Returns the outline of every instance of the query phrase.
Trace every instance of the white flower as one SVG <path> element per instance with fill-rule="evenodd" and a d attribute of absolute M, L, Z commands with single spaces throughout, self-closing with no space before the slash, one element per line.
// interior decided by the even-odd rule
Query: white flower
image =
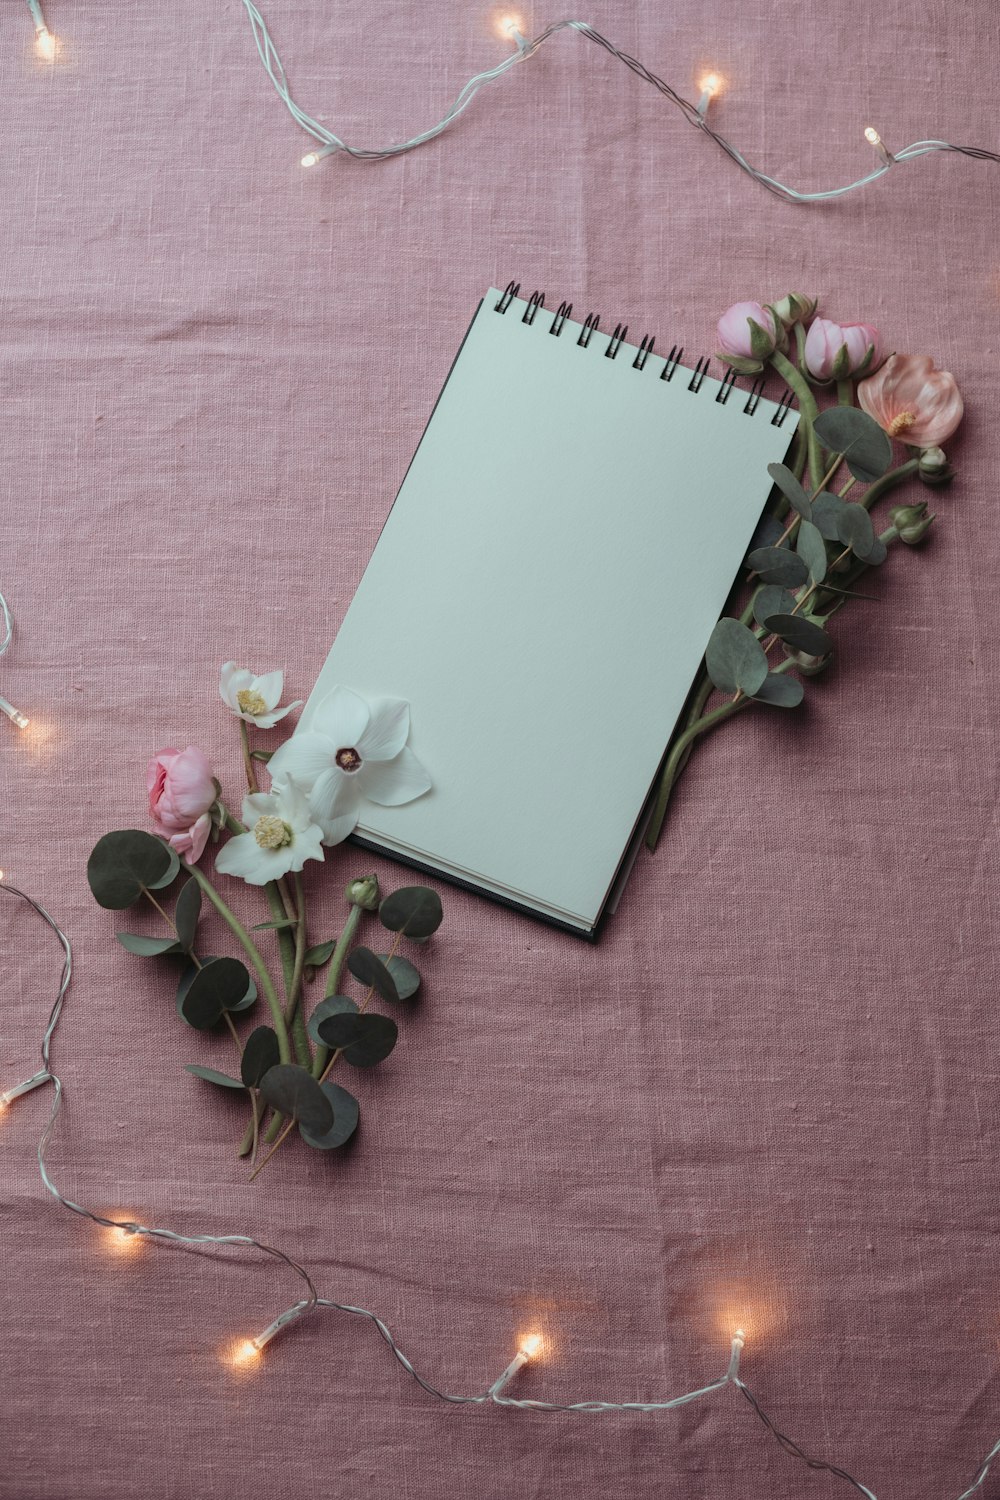
<path fill-rule="evenodd" d="M 281 709 L 277 708 L 283 688 L 283 671 L 273 671 L 258 677 L 246 669 L 237 667 L 234 661 L 223 663 L 220 676 L 220 696 L 234 714 L 259 728 L 271 728 L 294 708 L 301 706 L 301 699 Z"/>
<path fill-rule="evenodd" d="M 383 698 L 368 703 L 350 689 L 338 685 L 317 707 L 308 731 L 298 731 L 274 753 L 267 768 L 275 782 L 290 776 L 309 791 L 309 811 L 323 829 L 323 843 L 330 845 L 343 841 L 356 828 L 363 798 L 388 807 L 408 803 L 430 789 L 432 783 L 421 763 L 406 746 L 409 729 L 409 705 L 404 700 Z"/>
<path fill-rule="evenodd" d="M 307 859 L 323 860 L 322 831 L 311 818 L 306 797 L 293 780 L 265 793 L 250 794 L 243 801 L 242 818 L 249 831 L 231 839 L 220 848 L 215 861 L 216 871 L 242 878 L 248 884 L 260 886 L 290 873 L 301 871 Z"/>

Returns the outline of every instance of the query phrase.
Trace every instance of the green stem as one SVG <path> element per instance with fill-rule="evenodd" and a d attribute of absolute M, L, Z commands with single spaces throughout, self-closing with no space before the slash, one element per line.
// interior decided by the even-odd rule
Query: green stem
<path fill-rule="evenodd" d="M 819 410 L 813 393 L 807 381 L 790 361 L 780 351 L 775 350 L 770 357 L 770 363 L 798 398 L 801 418 L 806 427 L 806 437 L 809 473 L 814 489 L 819 489 L 822 472 L 822 463 L 819 443 L 814 430 L 814 424 L 819 415 Z"/>
<path fill-rule="evenodd" d="M 754 700 L 745 698 L 731 699 L 689 725 L 675 741 L 666 761 L 645 837 L 645 841 L 650 851 L 655 850 L 662 827 L 673 786 L 681 770 L 687 752 L 699 736 L 748 706 Z"/>
<path fill-rule="evenodd" d="M 919 458 L 913 458 L 896 468 L 889 470 L 872 484 L 858 503 L 870 510 L 873 504 L 885 493 L 896 486 L 911 475 L 917 472 L 919 465 Z"/>
<path fill-rule="evenodd" d="M 269 1006 L 278 1040 L 280 1059 L 283 1063 L 291 1062 L 291 1051 L 288 1034 L 281 1005 L 274 984 L 261 955 L 249 933 L 200 869 L 181 860 L 181 866 L 198 881 L 199 886 L 238 940 L 249 958 L 260 982 L 261 989 Z"/>
<path fill-rule="evenodd" d="M 837 399 L 840 406 L 850 407 L 854 405 L 854 392 L 853 381 L 849 378 L 845 378 L 837 381 Z"/>
<path fill-rule="evenodd" d="M 285 1012 L 285 1019 L 291 1030 L 292 1039 L 298 1063 L 306 1069 L 311 1068 L 312 1054 L 300 1003 L 306 946 L 306 928 L 305 907 L 301 876 L 295 873 L 294 880 L 295 902 L 298 919 L 296 929 L 294 962 L 292 980 Z"/>
<path fill-rule="evenodd" d="M 352 906 L 330 960 L 325 989 L 324 998 L 332 998 L 337 992 L 340 977 L 347 954 L 354 940 L 364 909 L 358 906 Z M 312 1068 L 313 1075 L 318 1079 L 322 1076 L 330 1055 L 330 1049 L 321 1045 L 317 1049 Z"/>

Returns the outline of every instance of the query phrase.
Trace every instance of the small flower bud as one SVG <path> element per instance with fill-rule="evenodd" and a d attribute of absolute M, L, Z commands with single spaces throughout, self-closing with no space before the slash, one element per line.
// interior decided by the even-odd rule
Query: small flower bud
<path fill-rule="evenodd" d="M 832 659 L 832 653 L 828 653 L 824 656 L 813 656 L 804 652 L 793 651 L 789 653 L 793 658 L 797 670 L 802 676 L 809 677 L 817 676 L 827 668 Z"/>
<path fill-rule="evenodd" d="M 915 505 L 895 507 L 889 514 L 889 520 L 901 541 L 908 545 L 915 545 L 923 539 L 935 519 L 935 515 L 928 512 L 927 501 Z"/>
<path fill-rule="evenodd" d="M 953 477 L 954 473 L 949 464 L 946 455 L 940 447 L 932 447 L 921 451 L 919 461 L 918 476 L 923 483 L 931 487 L 938 487 L 948 484 Z"/>
<path fill-rule="evenodd" d="M 345 890 L 345 897 L 348 903 L 371 912 L 377 910 L 380 902 L 380 895 L 378 881 L 375 875 L 370 876 L 350 881 Z"/>
<path fill-rule="evenodd" d="M 813 315 L 817 306 L 817 299 L 811 298 L 792 292 L 770 306 L 776 316 L 784 326 L 790 327 L 797 323 L 808 321 Z"/>

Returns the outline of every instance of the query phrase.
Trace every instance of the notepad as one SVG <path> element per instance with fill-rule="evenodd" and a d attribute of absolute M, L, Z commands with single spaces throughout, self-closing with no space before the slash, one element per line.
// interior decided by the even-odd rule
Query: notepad
<path fill-rule="evenodd" d="M 733 381 L 659 355 L 648 338 L 637 346 L 591 317 L 582 323 L 510 288 L 489 291 L 477 309 L 300 722 L 308 730 L 316 705 L 339 683 L 367 697 L 404 697 L 411 705 L 410 746 L 433 778 L 433 790 L 403 807 L 364 805 L 354 841 L 587 937 L 596 935 L 634 850 L 665 750 L 770 490 L 766 465 L 786 456 L 796 414 Z"/>

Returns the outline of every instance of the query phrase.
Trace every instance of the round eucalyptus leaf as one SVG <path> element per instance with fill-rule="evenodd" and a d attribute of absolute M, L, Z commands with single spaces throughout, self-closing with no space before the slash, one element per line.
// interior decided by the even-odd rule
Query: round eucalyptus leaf
<path fill-rule="evenodd" d="M 754 550 L 771 548 L 777 543 L 783 534 L 784 524 L 773 515 L 766 511 L 758 522 L 748 547 L 748 553 Z"/>
<path fill-rule="evenodd" d="M 422 886 L 398 888 L 384 899 L 379 906 L 379 918 L 386 928 L 412 938 L 421 939 L 431 936 L 441 924 L 443 917 L 441 900 L 436 891 Z"/>
<path fill-rule="evenodd" d="M 122 830 L 105 834 L 94 847 L 88 860 L 87 878 L 96 901 L 104 908 L 114 910 L 123 909 L 135 903 L 145 889 L 155 889 L 176 865 L 176 854 L 161 840 L 139 830 Z"/>
<path fill-rule="evenodd" d="M 326 964 L 332 956 L 337 940 L 331 940 L 312 946 L 305 952 L 304 961 L 305 966 L 317 968 Z"/>
<path fill-rule="evenodd" d="M 798 706 L 803 701 L 804 691 L 801 681 L 783 674 L 771 673 L 755 695 L 755 700 L 773 706 L 789 708 Z"/>
<path fill-rule="evenodd" d="M 798 650 L 814 656 L 821 657 L 828 655 L 833 649 L 834 644 L 830 636 L 816 623 L 799 615 L 783 614 L 767 618 L 765 628 L 779 636 L 781 640 Z"/>
<path fill-rule="evenodd" d="M 754 550 L 748 555 L 747 564 L 766 584 L 797 587 L 807 581 L 808 569 L 801 557 L 786 547 L 767 547 Z"/>
<path fill-rule="evenodd" d="M 179 941 L 184 950 L 190 951 L 194 944 L 197 926 L 201 910 L 201 889 L 196 879 L 192 877 L 181 887 L 175 907 L 174 919 Z"/>
<path fill-rule="evenodd" d="M 128 951 L 139 956 L 159 956 L 181 952 L 182 950 L 174 939 L 169 937 L 156 937 L 139 935 L 126 932 L 116 932 L 115 936 L 121 945 Z"/>
<path fill-rule="evenodd" d="M 357 1014 L 359 1007 L 353 999 L 343 995 L 335 995 L 321 1001 L 314 1009 L 307 1022 L 307 1031 L 312 1040 L 320 1045 L 326 1045 L 318 1030 L 319 1024 L 331 1016 L 342 1014 Z"/>
<path fill-rule="evenodd" d="M 170 861 L 167 869 L 162 876 L 150 884 L 149 888 L 154 890 L 164 888 L 170 885 L 176 877 L 180 869 L 180 858 L 172 846 L 167 845 Z"/>
<path fill-rule="evenodd" d="M 229 1011 L 234 1014 L 246 1012 L 252 1008 L 258 999 L 258 989 L 253 975 L 247 970 L 247 991 L 239 1002 L 228 1007 Z"/>
<path fill-rule="evenodd" d="M 834 406 L 822 411 L 814 424 L 814 430 L 821 443 L 832 452 L 841 454 L 854 477 L 864 483 L 871 483 L 885 473 L 890 466 L 892 455 L 891 443 L 887 435 L 873 418 L 857 408 Z"/>
<path fill-rule="evenodd" d="M 185 1065 L 186 1071 L 208 1082 L 223 1088 L 243 1090 L 244 1082 L 213 1069 L 196 1065 Z"/>
<path fill-rule="evenodd" d="M 808 497 L 800 482 L 786 465 L 777 463 L 767 465 L 769 476 L 788 501 L 793 510 L 806 520 L 811 519 L 811 505 Z"/>
<path fill-rule="evenodd" d="M 390 1018 L 377 1013 L 351 1014 L 344 1013 L 330 1016 L 319 1023 L 317 1031 L 324 1044 L 342 1051 L 346 1061 L 353 1066 L 365 1068 L 373 1066 L 389 1055 L 395 1046 L 398 1034 L 396 1023 Z"/>
<path fill-rule="evenodd" d="M 857 503 L 846 505 L 838 520 L 838 538 L 845 546 L 849 546 L 856 556 L 861 559 L 866 558 L 875 540 L 874 528 L 868 511 Z"/>
<path fill-rule="evenodd" d="M 334 1083 L 328 1081 L 319 1085 L 332 1106 L 334 1119 L 332 1127 L 323 1135 L 316 1135 L 300 1123 L 300 1133 L 304 1141 L 314 1149 L 327 1150 L 344 1145 L 356 1131 L 359 1117 L 359 1105 L 357 1099 L 345 1089 Z"/>
<path fill-rule="evenodd" d="M 840 539 L 839 521 L 842 512 L 850 508 L 849 503 L 838 495 L 823 491 L 813 501 L 812 520 L 825 540 L 836 541 Z"/>
<path fill-rule="evenodd" d="M 374 989 L 382 999 L 398 1003 L 399 997 L 393 977 L 382 961 L 369 949 L 363 946 L 358 946 L 351 951 L 346 960 L 349 972 L 364 985 Z"/>
<path fill-rule="evenodd" d="M 235 958 L 221 957 L 205 963 L 194 974 L 187 983 L 180 1007 L 183 1018 L 196 1029 L 207 1030 L 218 1022 L 225 1011 L 237 1009 L 246 996 L 249 975 L 244 965 Z"/>
<path fill-rule="evenodd" d="M 264 1025 L 255 1029 L 246 1040 L 241 1059 L 241 1082 L 248 1087 L 256 1087 L 265 1073 L 280 1062 L 280 1051 L 276 1032 L 269 1026 Z"/>
<path fill-rule="evenodd" d="M 739 689 L 749 696 L 753 696 L 768 674 L 767 659 L 760 643 L 750 629 L 735 619 L 725 617 L 717 623 L 710 639 L 706 653 L 706 668 L 713 683 L 720 691 L 732 693 Z"/>
<path fill-rule="evenodd" d="M 384 954 L 378 956 L 386 966 L 394 982 L 399 1000 L 404 1001 L 414 997 L 420 988 L 421 976 L 416 967 L 407 959 L 399 955 L 388 956 Z"/>
<path fill-rule="evenodd" d="M 826 576 L 827 564 L 826 545 L 820 530 L 810 521 L 801 521 L 796 543 L 797 553 L 808 569 L 810 581 L 814 583 L 821 583 Z"/>
<path fill-rule="evenodd" d="M 795 597 L 788 591 L 778 586 L 769 585 L 758 588 L 753 599 L 753 615 L 758 624 L 763 625 L 769 616 L 790 613 L 795 605 Z"/>
<path fill-rule="evenodd" d="M 320 1085 L 307 1069 L 296 1064 L 278 1064 L 268 1070 L 259 1081 L 260 1092 L 271 1107 L 289 1119 L 293 1119 L 315 1136 L 320 1137 L 332 1128 L 334 1123 L 333 1107 Z"/>

